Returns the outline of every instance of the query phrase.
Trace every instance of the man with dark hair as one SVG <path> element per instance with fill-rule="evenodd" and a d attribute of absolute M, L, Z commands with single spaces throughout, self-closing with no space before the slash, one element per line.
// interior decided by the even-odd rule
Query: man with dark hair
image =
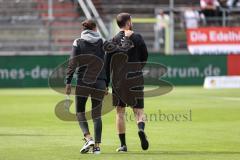
<path fill-rule="evenodd" d="M 117 15 L 116 20 L 119 27 L 120 28 L 121 28 L 125 27 L 126 23 L 130 20 L 131 20 L 131 15 L 128 13 L 121 13 Z M 132 28 L 128 28 L 131 30 L 132 30 Z M 132 26 L 133 25 L 129 26 L 132 27 Z"/>
<path fill-rule="evenodd" d="M 126 41 L 131 41 L 132 45 L 128 50 L 122 51 L 120 53 L 115 51 L 107 54 L 106 68 L 107 80 L 107 87 L 110 81 L 110 74 L 112 74 L 113 101 L 113 106 L 116 106 L 116 120 L 117 130 L 121 144 L 121 146 L 115 151 L 120 152 L 126 152 L 127 148 L 125 136 L 125 106 L 131 106 L 133 110 L 136 120 L 139 129 L 138 134 L 140 138 L 141 144 L 143 150 L 148 150 L 149 144 L 144 131 L 145 125 L 144 109 L 143 88 L 143 76 L 142 69 L 147 60 L 148 54 L 147 48 L 143 39 L 141 35 L 137 34 L 132 31 L 133 25 L 131 19 L 131 15 L 128 13 L 119 13 L 116 18 L 117 23 L 121 31 L 112 39 L 112 43 L 123 48 L 124 48 Z M 131 103 L 125 99 L 130 99 L 129 97 L 132 97 L 131 92 L 132 90 L 136 91 L 137 95 L 141 95 L 135 99 L 131 98 L 135 103 Z M 126 55 L 126 59 L 119 57 L 114 56 L 119 55 Z M 122 67 L 126 70 L 127 76 L 124 72 L 120 71 Z M 133 86 L 129 87 L 129 82 L 134 83 Z M 133 68 L 126 69 L 126 66 L 132 66 Z M 136 71 L 137 66 L 139 70 Z"/>

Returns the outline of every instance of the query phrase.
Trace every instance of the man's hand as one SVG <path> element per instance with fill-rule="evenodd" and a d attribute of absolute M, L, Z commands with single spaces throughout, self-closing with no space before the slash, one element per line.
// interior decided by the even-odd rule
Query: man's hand
<path fill-rule="evenodd" d="M 108 95 L 108 92 L 109 90 L 107 86 L 105 90 L 105 95 Z"/>
<path fill-rule="evenodd" d="M 134 32 L 131 30 L 125 30 L 124 33 L 125 31 L 125 36 L 128 37 L 130 37 Z"/>
<path fill-rule="evenodd" d="M 66 94 L 69 95 L 71 94 L 71 84 L 66 84 L 65 91 Z"/>

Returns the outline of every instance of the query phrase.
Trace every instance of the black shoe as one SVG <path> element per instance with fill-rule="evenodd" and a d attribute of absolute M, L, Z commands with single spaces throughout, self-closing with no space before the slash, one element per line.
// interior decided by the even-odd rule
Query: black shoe
<path fill-rule="evenodd" d="M 116 152 L 127 152 L 127 146 L 124 145 L 116 149 Z"/>
<path fill-rule="evenodd" d="M 101 153 L 100 148 L 101 147 L 93 147 L 93 154 L 100 154 Z"/>
<path fill-rule="evenodd" d="M 149 146 L 149 145 L 145 132 L 143 130 L 139 130 L 138 133 L 141 143 L 141 146 L 143 150 L 147 150 Z"/>

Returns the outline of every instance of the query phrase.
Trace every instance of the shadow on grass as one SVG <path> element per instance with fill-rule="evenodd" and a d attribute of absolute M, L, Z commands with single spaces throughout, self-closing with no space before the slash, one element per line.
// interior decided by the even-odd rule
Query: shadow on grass
<path fill-rule="evenodd" d="M 240 154 L 240 152 L 226 151 L 138 151 L 140 152 L 134 151 L 130 151 L 126 153 L 103 153 L 101 154 L 112 155 L 110 154 L 114 155 L 118 154 L 119 155 L 123 154 L 124 155 L 147 155 L 145 156 L 150 155 L 214 155 L 229 154 L 229 155 L 234 154 Z"/>
<path fill-rule="evenodd" d="M 18 137 L 19 135 L 19 137 L 23 136 L 36 137 L 41 136 L 39 137 L 44 136 L 70 136 L 68 135 L 51 135 L 37 134 L 0 134 L 0 138 L 1 136 L 4 137 L 9 137 L 7 136 L 12 137 L 16 137 L 14 136 Z"/>

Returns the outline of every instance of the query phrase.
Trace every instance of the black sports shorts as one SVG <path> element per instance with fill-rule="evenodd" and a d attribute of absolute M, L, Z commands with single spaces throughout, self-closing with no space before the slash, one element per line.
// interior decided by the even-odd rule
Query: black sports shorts
<path fill-rule="evenodd" d="M 141 98 L 137 98 L 129 97 L 129 98 L 134 99 L 135 99 L 134 103 L 129 103 L 128 101 L 128 95 L 123 95 L 123 97 L 120 96 L 120 94 L 117 94 L 119 93 L 114 90 L 116 89 L 113 89 L 113 94 L 112 98 L 113 106 L 116 106 L 125 107 L 129 106 L 133 108 L 144 108 L 144 96 L 141 96 Z M 142 95 L 144 95 L 144 87 L 135 87 L 133 90 L 140 92 L 141 92 Z M 123 91 L 125 88 L 123 88 L 123 90 L 119 92 L 125 91 Z"/>

